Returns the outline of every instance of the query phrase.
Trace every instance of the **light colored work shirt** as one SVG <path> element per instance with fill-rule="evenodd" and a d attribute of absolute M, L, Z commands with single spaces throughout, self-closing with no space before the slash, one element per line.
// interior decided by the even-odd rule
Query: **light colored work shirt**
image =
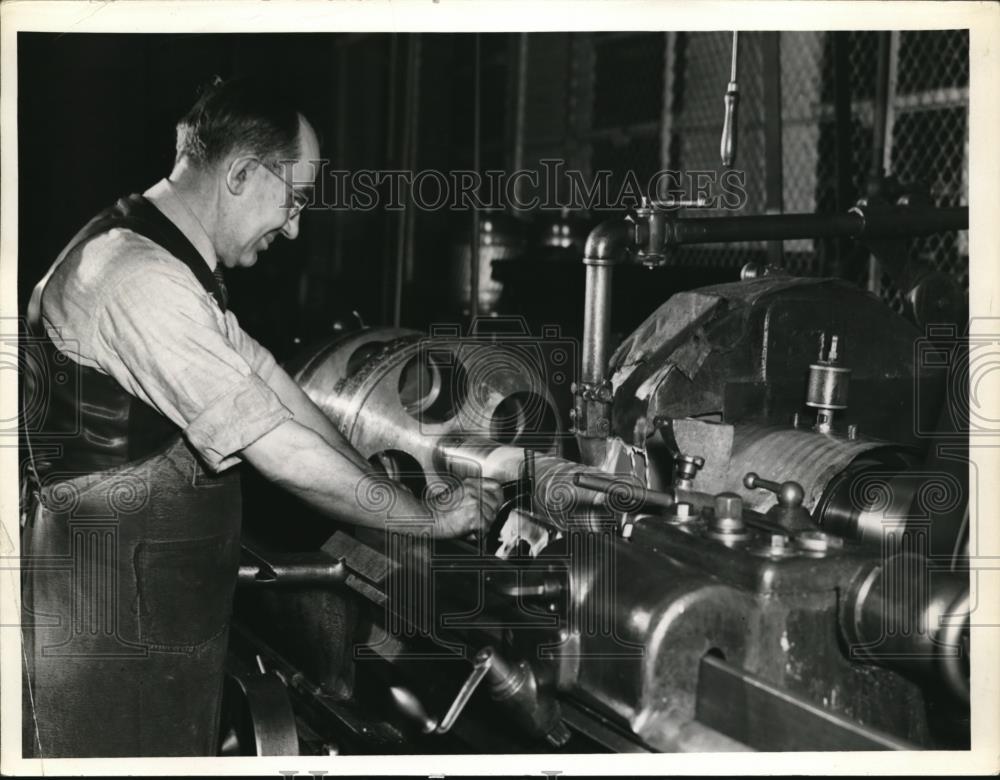
<path fill-rule="evenodd" d="M 125 229 L 114 229 L 93 239 L 67 257 L 49 280 L 42 301 L 42 319 L 49 337 L 60 350 L 79 363 L 110 375 L 131 393 L 173 421 L 212 471 L 220 471 L 240 461 L 238 452 L 293 416 L 266 382 L 277 365 L 271 353 L 243 331 L 232 311 L 223 312 L 187 266 L 151 240 Z M 218 261 L 209 237 L 172 185 L 165 178 L 143 194 L 185 234 L 213 271 Z"/>

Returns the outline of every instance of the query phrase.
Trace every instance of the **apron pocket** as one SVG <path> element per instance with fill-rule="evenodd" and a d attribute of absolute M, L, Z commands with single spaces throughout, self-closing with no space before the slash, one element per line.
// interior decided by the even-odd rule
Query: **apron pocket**
<path fill-rule="evenodd" d="M 219 635 L 229 624 L 235 580 L 233 545 L 227 536 L 219 535 L 200 539 L 141 542 L 136 546 L 134 560 L 137 588 L 137 607 L 140 630 L 140 641 L 154 649 L 188 651 Z"/>

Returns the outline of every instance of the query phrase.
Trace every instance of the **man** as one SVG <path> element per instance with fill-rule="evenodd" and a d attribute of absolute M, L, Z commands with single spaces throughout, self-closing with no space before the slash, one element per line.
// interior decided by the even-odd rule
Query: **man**
<path fill-rule="evenodd" d="M 80 382 L 27 389 L 44 395 L 50 407 L 43 435 L 27 438 L 40 489 L 23 531 L 25 647 L 24 753 L 47 756 L 214 755 L 229 616 L 239 556 L 239 490 L 234 465 L 242 461 L 336 520 L 378 527 L 387 518 L 358 509 L 357 486 L 373 469 L 227 309 L 220 268 L 250 267 L 278 236 L 297 238 L 300 212 L 309 199 L 319 147 L 313 126 L 280 94 L 247 80 L 211 85 L 177 127 L 177 159 L 169 178 L 103 212 L 72 240 L 34 292 L 28 315 L 52 373 L 74 363 Z M 444 511 L 430 509 L 401 486 L 396 508 L 433 520 L 436 535 L 456 538 L 479 530 L 500 504 L 498 484 L 465 482 L 461 501 Z"/>

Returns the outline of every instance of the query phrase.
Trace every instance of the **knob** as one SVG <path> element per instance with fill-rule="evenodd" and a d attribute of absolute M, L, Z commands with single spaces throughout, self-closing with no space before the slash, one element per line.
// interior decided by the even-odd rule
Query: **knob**
<path fill-rule="evenodd" d="M 804 499 L 804 489 L 800 483 L 793 481 L 787 481 L 779 483 L 761 478 L 755 472 L 749 472 L 744 476 L 743 483 L 747 489 L 766 489 L 776 494 L 777 502 L 767 513 L 768 517 L 790 531 L 810 530 L 815 528 L 812 518 L 808 510 L 802 506 Z"/>
<path fill-rule="evenodd" d="M 804 499 L 804 488 L 796 481 L 786 481 L 780 484 L 760 477 L 754 471 L 745 475 L 743 482 L 745 487 L 749 489 L 765 489 L 775 493 L 779 504 L 784 507 L 793 508 L 800 507 Z"/>

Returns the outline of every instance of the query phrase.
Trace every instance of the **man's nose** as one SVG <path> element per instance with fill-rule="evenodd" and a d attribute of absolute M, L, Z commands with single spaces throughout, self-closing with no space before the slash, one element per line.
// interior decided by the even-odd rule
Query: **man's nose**
<path fill-rule="evenodd" d="M 297 236 L 299 231 L 299 222 L 300 214 L 295 214 L 295 215 L 286 220 L 281 230 L 282 234 L 290 240 L 294 240 Z"/>

